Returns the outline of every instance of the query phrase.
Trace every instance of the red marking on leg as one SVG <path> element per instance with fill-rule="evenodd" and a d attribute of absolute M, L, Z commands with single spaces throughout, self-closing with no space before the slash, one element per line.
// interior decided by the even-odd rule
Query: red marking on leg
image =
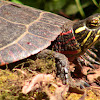
<path fill-rule="evenodd" d="M 98 56 L 95 54 L 93 54 L 91 50 L 87 49 L 88 53 L 96 58 Z"/>
<path fill-rule="evenodd" d="M 78 49 L 80 50 L 70 51 L 63 51 L 59 52 L 62 53 L 66 55 L 66 54 L 70 54 L 75 55 L 73 54 L 77 54 L 82 50 Z"/>
<path fill-rule="evenodd" d="M 87 51 L 91 54 L 92 54 L 90 50 L 88 48 Z"/>
<path fill-rule="evenodd" d="M 76 43 L 72 44 L 69 45 L 73 46 L 77 44 Z"/>
<path fill-rule="evenodd" d="M 73 30 L 70 30 L 64 33 L 61 33 L 61 35 L 66 35 L 73 32 L 71 31 Z"/>
<path fill-rule="evenodd" d="M 71 37 L 73 38 L 67 40 L 66 43 L 68 43 L 70 41 L 75 39 L 75 36 Z"/>
<path fill-rule="evenodd" d="M 70 41 L 75 39 L 75 36 L 74 36 L 70 39 L 69 39 L 64 43 L 62 44 L 66 44 Z M 76 44 L 77 43 L 73 44 L 69 44 L 71 45 L 72 45 L 72 46 Z M 60 44 L 61 44 L 61 43 L 60 42 Z"/>

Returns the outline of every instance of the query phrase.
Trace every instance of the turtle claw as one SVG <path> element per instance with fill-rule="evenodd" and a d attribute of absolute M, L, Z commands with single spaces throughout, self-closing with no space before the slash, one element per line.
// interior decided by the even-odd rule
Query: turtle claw
<path fill-rule="evenodd" d="M 80 82 L 80 88 L 83 89 L 86 87 L 90 87 L 90 86 L 87 82 L 83 81 L 82 84 Z"/>
<path fill-rule="evenodd" d="M 80 88 L 82 89 L 86 88 L 81 84 L 80 83 Z"/>
<path fill-rule="evenodd" d="M 91 86 L 86 82 L 84 82 L 84 86 L 89 87 Z"/>
<path fill-rule="evenodd" d="M 91 64 L 89 64 L 89 67 L 93 69 L 95 69 L 95 67 Z"/>
<path fill-rule="evenodd" d="M 95 60 L 94 64 L 100 65 L 100 63 L 96 61 Z"/>
<path fill-rule="evenodd" d="M 71 82 L 71 87 L 74 87 L 72 86 L 76 87 L 80 87 L 80 89 L 83 89 L 87 87 L 90 87 L 90 85 L 86 82 L 82 80 L 76 80 L 75 82 L 75 80 Z"/>

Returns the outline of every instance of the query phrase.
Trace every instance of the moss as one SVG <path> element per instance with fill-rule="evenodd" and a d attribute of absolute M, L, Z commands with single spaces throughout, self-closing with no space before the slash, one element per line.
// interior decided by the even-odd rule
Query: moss
<path fill-rule="evenodd" d="M 100 96 L 95 95 L 93 91 L 89 90 L 88 89 L 85 97 L 85 100 L 100 100 Z M 74 100 L 79 100 L 79 98 L 80 98 L 84 95 L 75 93 L 70 93 L 69 98 L 68 96 L 67 100 L 73 100 L 74 97 Z"/>
<path fill-rule="evenodd" d="M 25 62 L 22 63 L 14 67 L 14 69 L 10 70 L 8 69 L 4 70 L 0 69 L 0 100 L 40 100 L 44 99 L 45 100 L 49 100 L 49 96 L 47 95 L 46 91 L 43 90 L 44 88 L 36 90 L 37 91 L 31 91 L 30 93 L 26 94 L 26 95 L 21 92 L 22 90 L 22 88 L 24 81 L 29 79 L 35 75 L 37 75 L 39 73 L 47 73 L 52 74 L 53 72 L 56 77 L 55 71 L 56 72 L 55 64 L 55 60 L 53 59 L 45 58 L 47 59 L 38 59 L 34 61 L 34 60 L 29 59 Z M 100 98 L 99 96 L 95 96 L 97 95 L 92 91 L 91 90 L 87 90 L 87 95 L 85 100 L 99 100 Z M 70 93 L 69 96 L 67 92 L 66 97 L 67 95 L 67 100 L 73 100 L 74 97 L 74 100 L 78 100 L 83 94 L 79 93 L 81 94 L 74 93 Z M 48 87 L 48 91 L 49 90 L 51 94 L 55 94 L 54 92 L 56 88 L 52 85 L 48 83 L 46 87 Z M 53 84 L 56 84 L 56 80 L 55 80 Z"/>
<path fill-rule="evenodd" d="M 39 73 L 52 73 L 55 69 L 55 63 L 54 59 L 45 59 L 47 60 L 42 59 L 38 59 L 34 61 L 35 60 L 28 59 L 27 61 L 17 65 L 18 66 L 13 67 L 15 68 L 10 71 L 9 69 L 4 70 L 0 69 L 0 100 L 27 100 L 32 97 L 35 98 L 37 99 L 35 100 L 42 100 L 37 98 L 43 98 L 47 96 L 45 92 L 38 92 L 34 91 L 34 93 L 30 93 L 27 95 L 22 94 L 21 92 L 22 90 L 21 91 L 23 84 L 23 82 L 27 79 L 28 79 L 34 75 L 38 74 Z M 23 70 L 27 75 L 26 77 L 23 73 Z M 48 100 L 48 96 L 47 99 Z"/>
<path fill-rule="evenodd" d="M 1 70 L 0 68 L 0 100 L 16 100 L 14 99 L 18 98 L 19 94 L 18 94 L 20 90 L 21 92 L 21 85 L 19 84 L 23 83 L 19 80 L 19 78 L 17 74 L 12 72 L 7 69 L 5 70 Z"/>

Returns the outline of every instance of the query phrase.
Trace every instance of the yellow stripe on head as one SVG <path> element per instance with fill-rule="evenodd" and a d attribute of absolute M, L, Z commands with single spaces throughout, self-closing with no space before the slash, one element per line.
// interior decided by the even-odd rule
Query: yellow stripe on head
<path fill-rule="evenodd" d="M 97 33 L 100 37 L 100 28 Z"/>
<path fill-rule="evenodd" d="M 84 27 L 80 27 L 74 31 L 76 32 L 74 33 L 78 33 L 84 30 L 85 30 L 86 26 L 82 26 Z"/>
<path fill-rule="evenodd" d="M 92 29 L 88 34 L 86 38 L 85 38 L 81 44 L 82 47 L 86 42 L 87 40 L 90 36 L 92 32 Z"/>

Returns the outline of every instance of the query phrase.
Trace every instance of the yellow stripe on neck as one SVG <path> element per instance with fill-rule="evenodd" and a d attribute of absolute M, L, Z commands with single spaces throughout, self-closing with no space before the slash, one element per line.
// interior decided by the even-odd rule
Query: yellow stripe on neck
<path fill-rule="evenodd" d="M 76 32 L 74 33 L 78 33 L 84 30 L 85 30 L 86 26 L 82 26 L 84 27 L 80 27 L 74 31 Z"/>
<path fill-rule="evenodd" d="M 90 36 L 92 32 L 92 29 L 88 34 L 86 38 L 85 38 L 81 44 L 82 47 L 86 42 L 87 40 Z"/>
<path fill-rule="evenodd" d="M 96 36 L 95 37 L 93 41 L 93 44 L 100 36 L 100 29 L 99 29 Z"/>
<path fill-rule="evenodd" d="M 96 35 L 93 41 L 93 44 L 100 36 L 100 35 Z"/>

